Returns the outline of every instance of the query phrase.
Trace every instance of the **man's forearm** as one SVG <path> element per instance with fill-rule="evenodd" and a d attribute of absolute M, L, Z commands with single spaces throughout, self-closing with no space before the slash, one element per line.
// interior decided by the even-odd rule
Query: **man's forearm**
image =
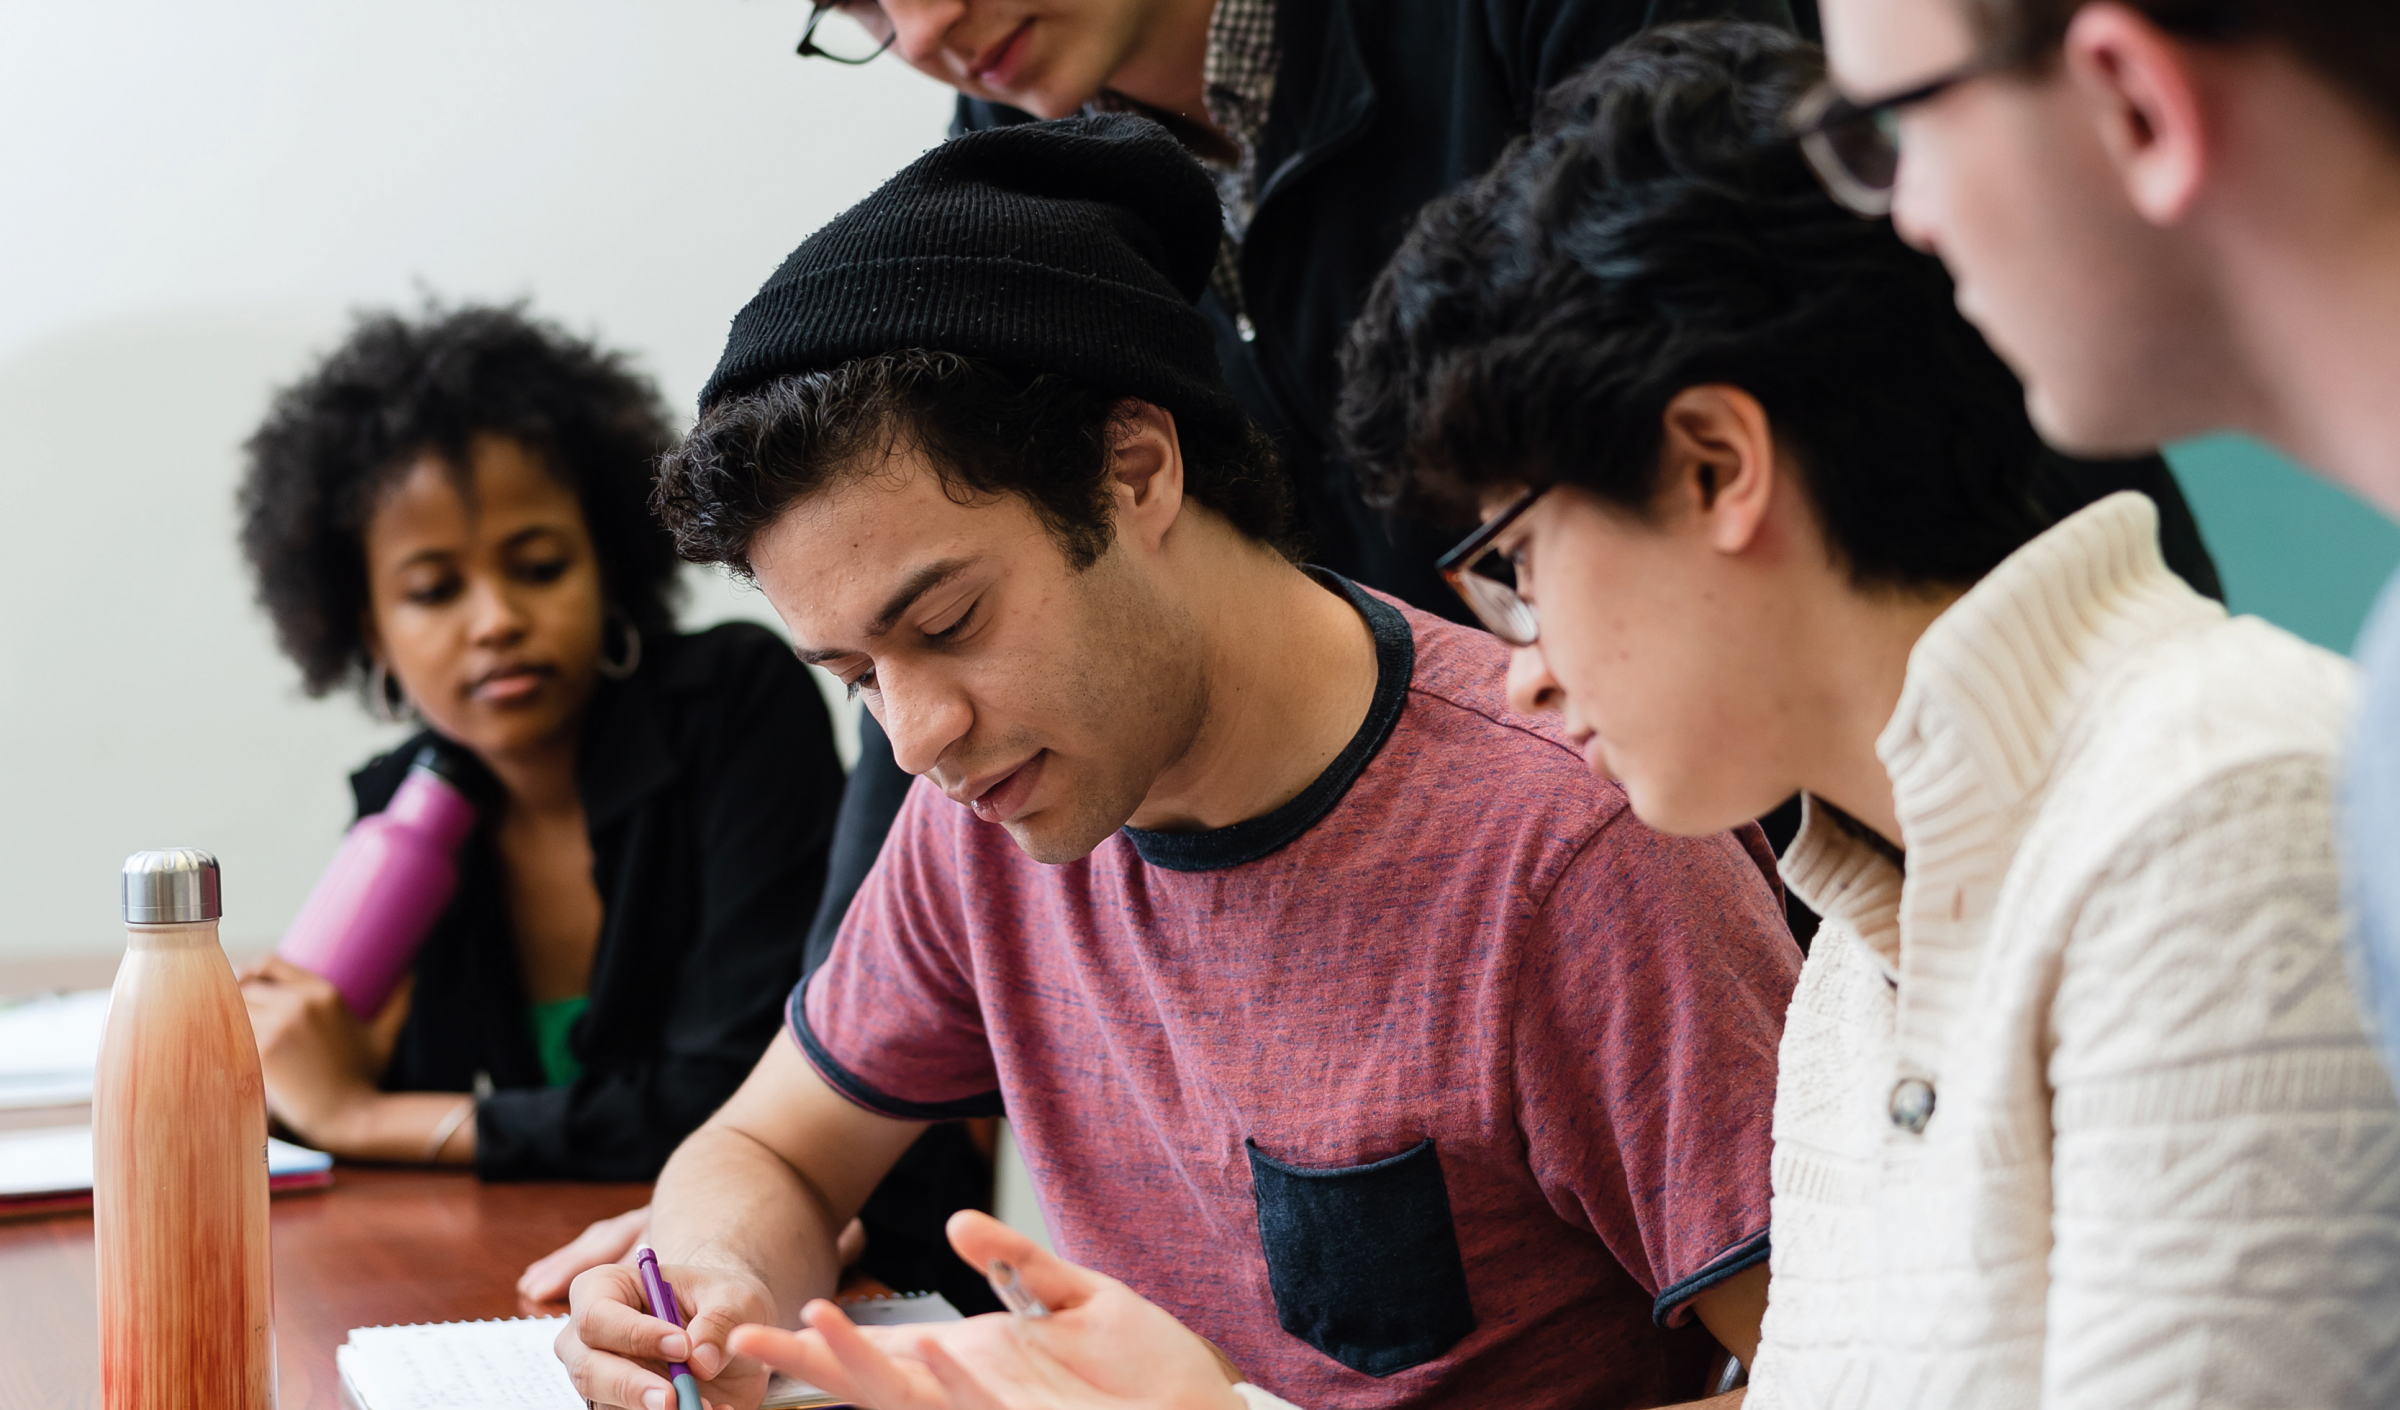
<path fill-rule="evenodd" d="M 779 1324 L 792 1327 L 808 1298 L 833 1294 L 840 1275 L 834 1240 L 851 1212 L 831 1210 L 822 1194 L 773 1151 L 736 1127 L 713 1122 L 700 1128 L 677 1149 L 662 1171 L 652 1200 L 651 1239 L 663 1262 L 715 1267 L 748 1273 L 771 1291 Z"/>

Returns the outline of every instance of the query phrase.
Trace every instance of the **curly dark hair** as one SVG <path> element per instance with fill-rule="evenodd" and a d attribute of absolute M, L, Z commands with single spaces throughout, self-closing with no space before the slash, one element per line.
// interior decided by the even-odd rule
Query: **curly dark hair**
<path fill-rule="evenodd" d="M 1686 387 L 1736 385 L 1760 401 L 1853 582 L 1909 588 L 1972 583 L 2046 526 L 2031 489 L 2040 448 L 2017 380 L 1955 308 L 1952 284 L 1936 259 L 1909 249 L 1886 222 L 1861 220 L 1824 193 L 1792 139 L 1787 113 L 1824 72 L 1821 52 L 1781 29 L 1712 22 L 1664 27 L 1636 37 L 1549 93 L 1533 127 L 1484 178 L 1430 206 L 1374 288 L 1343 352 L 1342 433 L 1375 498 L 1465 516 L 1484 491 L 1566 482 L 1640 515 L 1655 505 L 1665 406 Z"/>
<path fill-rule="evenodd" d="M 537 453 L 546 467 L 578 495 L 608 600 L 644 630 L 671 631 L 679 565 L 671 542 L 646 509 L 655 458 L 675 441 L 672 425 L 654 385 L 626 358 L 531 316 L 523 305 L 444 307 L 430 301 L 413 317 L 387 311 L 360 314 L 346 341 L 300 380 L 277 393 L 263 422 L 245 444 L 247 469 L 238 493 L 242 547 L 257 579 L 257 602 L 267 611 L 310 696 L 321 696 L 371 667 L 360 626 L 369 602 L 362 535 L 382 493 L 401 472 L 428 451 L 461 468 L 476 434 L 506 435 Z"/>
<path fill-rule="evenodd" d="M 1109 456 L 1125 404 L 1120 398 L 1059 374 L 1015 372 L 976 357 L 914 348 L 858 358 L 823 371 L 788 374 L 755 391 L 717 399 L 681 444 L 664 456 L 651 502 L 684 557 L 750 575 L 749 546 L 787 507 L 827 486 L 845 469 L 868 463 L 902 441 L 923 451 L 959 503 L 1011 493 L 1026 501 L 1076 569 L 1088 568 L 1108 547 L 1112 512 L 1108 475 Z M 1244 422 L 1235 430 L 1178 422 L 1187 494 L 1251 537 L 1290 555 L 1291 493 L 1268 438 Z"/>

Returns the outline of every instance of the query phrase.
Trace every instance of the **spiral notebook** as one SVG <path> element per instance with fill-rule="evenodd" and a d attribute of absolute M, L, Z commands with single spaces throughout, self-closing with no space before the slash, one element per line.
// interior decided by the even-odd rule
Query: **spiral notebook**
<path fill-rule="evenodd" d="M 358 1410 L 586 1410 L 553 1349 L 566 1318 L 550 1317 L 358 1328 L 335 1353 L 346 1400 Z M 865 1300 L 844 1305 L 853 1320 L 869 1325 L 958 1320 L 959 1314 L 939 1293 Z M 804 1410 L 847 1403 L 813 1385 L 779 1374 L 771 1381 L 760 1410 Z"/>

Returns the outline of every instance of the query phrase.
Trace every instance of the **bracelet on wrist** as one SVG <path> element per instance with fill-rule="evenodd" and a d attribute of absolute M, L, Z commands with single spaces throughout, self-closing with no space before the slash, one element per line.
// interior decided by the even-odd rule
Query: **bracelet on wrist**
<path fill-rule="evenodd" d="M 428 1141 L 421 1159 L 422 1163 L 431 1164 L 437 1162 L 442 1151 L 455 1133 L 476 1111 L 476 1101 L 473 1096 L 463 1098 L 435 1129 Z"/>

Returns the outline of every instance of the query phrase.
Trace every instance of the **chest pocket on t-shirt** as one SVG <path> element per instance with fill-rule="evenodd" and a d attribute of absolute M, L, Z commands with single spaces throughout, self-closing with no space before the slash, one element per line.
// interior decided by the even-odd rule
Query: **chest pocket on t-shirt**
<path fill-rule="evenodd" d="M 1379 1378 L 1431 1361 L 1455 1346 L 1474 1326 L 1473 1312 L 1435 1143 L 1430 1138 L 1397 1155 L 1360 1166 L 1314 1169 L 1287 1165 L 1264 1154 L 1253 1140 L 1247 1142 L 1261 1242 L 1281 1326 L 1347 1367 Z"/>

